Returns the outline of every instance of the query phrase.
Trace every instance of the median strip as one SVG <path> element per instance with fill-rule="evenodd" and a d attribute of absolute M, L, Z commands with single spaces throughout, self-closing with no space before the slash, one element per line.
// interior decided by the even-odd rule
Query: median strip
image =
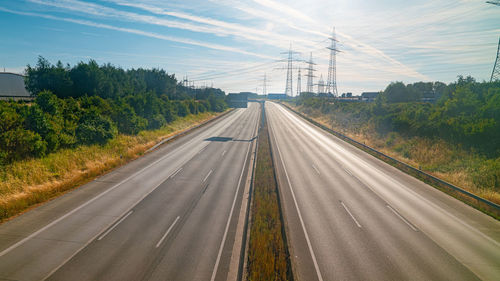
<path fill-rule="evenodd" d="M 248 251 L 247 272 L 247 280 L 293 280 L 293 278 L 282 217 L 280 211 L 280 207 L 277 183 L 273 162 L 267 125 L 264 106 L 261 127 L 259 133 L 254 185 L 251 212 L 250 238 Z"/>

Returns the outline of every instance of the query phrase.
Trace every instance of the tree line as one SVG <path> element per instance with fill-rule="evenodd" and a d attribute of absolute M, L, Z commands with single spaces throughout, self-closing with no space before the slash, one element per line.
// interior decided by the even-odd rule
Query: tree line
<path fill-rule="evenodd" d="M 308 96 L 301 96 L 296 101 L 297 105 L 303 105 L 306 110 L 316 109 L 325 114 L 329 114 L 335 123 L 346 128 L 358 129 L 364 126 L 371 126 L 380 134 L 384 135 L 390 132 L 396 132 L 410 136 L 418 136 L 428 138 L 441 138 L 454 145 L 460 145 L 492 158 L 500 156 L 500 81 L 492 82 L 477 82 L 474 78 L 459 76 L 457 81 L 447 84 L 439 82 L 430 83 L 420 82 L 406 85 L 401 82 L 391 83 L 376 99 L 374 103 L 350 102 L 332 102 L 328 99 Z M 436 95 L 436 102 L 422 102 L 421 97 L 430 91 Z"/>
<path fill-rule="evenodd" d="M 54 65 L 44 58 L 39 56 L 37 65 L 26 67 L 25 86 L 35 99 L 31 102 L 0 101 L 0 165 L 31 157 L 39 157 L 62 148 L 66 148 L 86 144 L 104 144 L 118 134 L 136 135 L 143 130 L 158 129 L 179 117 L 206 112 L 222 112 L 227 108 L 224 91 L 212 88 L 200 89 L 187 88 L 178 83 L 175 75 L 171 75 L 160 69 L 132 69 L 126 70 L 109 64 L 99 65 L 93 60 L 81 62 L 74 66 L 64 65 L 60 62 Z"/>

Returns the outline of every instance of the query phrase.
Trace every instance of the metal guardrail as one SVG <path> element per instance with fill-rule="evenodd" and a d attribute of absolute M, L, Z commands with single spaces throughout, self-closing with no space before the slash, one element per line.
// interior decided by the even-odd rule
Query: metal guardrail
<path fill-rule="evenodd" d="M 487 213 L 500 220 L 500 205 L 483 198 L 461 188 L 436 177 L 412 166 L 372 148 L 326 126 L 318 122 L 298 111 L 283 103 L 280 103 L 288 109 L 315 125 L 354 145 L 370 152 L 382 160 L 389 160 L 398 165 L 396 167 L 403 171 L 412 173 L 428 183 L 439 184 L 441 188 L 444 187 L 461 196 L 454 196 L 457 198 Z"/>

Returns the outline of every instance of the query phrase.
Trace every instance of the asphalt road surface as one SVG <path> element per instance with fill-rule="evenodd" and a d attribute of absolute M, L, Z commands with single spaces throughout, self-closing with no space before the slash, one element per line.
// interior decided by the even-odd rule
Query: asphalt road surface
<path fill-rule="evenodd" d="M 280 105 L 267 102 L 266 107 L 282 200 L 293 266 L 296 279 L 303 280 L 500 280 L 500 223 L 492 218 L 400 171 L 316 127 Z"/>
<path fill-rule="evenodd" d="M 42 206 L 28 212 L 0 226 L 0 279 L 15 280 L 226 280 L 230 267 L 237 226 L 239 220 L 245 182 L 249 170 L 251 149 L 254 145 L 260 112 L 258 104 L 250 103 L 248 109 L 239 109 L 120 168 Z"/>

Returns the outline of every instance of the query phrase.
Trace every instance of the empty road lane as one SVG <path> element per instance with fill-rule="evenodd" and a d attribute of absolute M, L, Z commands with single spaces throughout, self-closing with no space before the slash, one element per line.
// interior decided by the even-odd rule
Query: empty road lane
<path fill-rule="evenodd" d="M 248 109 L 238 109 L 224 117 L 185 136 L 119 169 L 53 201 L 0 226 L 0 279 L 18 280 L 225 280 L 228 273 L 243 195 L 244 186 L 250 163 L 250 153 L 254 144 L 260 111 L 258 104 L 250 103 Z M 33 226 L 39 219 L 47 223 Z"/>
<path fill-rule="evenodd" d="M 500 223 L 488 216 L 402 172 L 325 132 L 278 104 L 266 102 L 266 113 L 270 126 L 272 145 L 276 164 L 294 271 L 298 280 L 500 280 Z"/>

